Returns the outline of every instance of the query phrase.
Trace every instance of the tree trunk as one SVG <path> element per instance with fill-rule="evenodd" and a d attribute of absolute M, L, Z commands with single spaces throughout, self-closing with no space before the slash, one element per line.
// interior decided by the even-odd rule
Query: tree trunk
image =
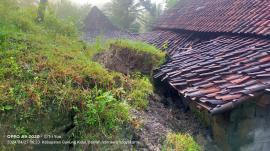
<path fill-rule="evenodd" d="M 44 17 L 46 9 L 46 7 L 48 0 L 40 0 L 38 11 L 37 20 L 37 22 L 43 22 L 44 21 Z"/>

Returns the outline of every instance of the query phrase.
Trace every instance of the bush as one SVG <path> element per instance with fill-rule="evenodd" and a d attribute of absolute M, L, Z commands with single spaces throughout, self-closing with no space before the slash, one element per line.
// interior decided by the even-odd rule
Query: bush
<path fill-rule="evenodd" d="M 149 100 L 148 102 L 149 97 L 153 92 L 153 86 L 150 81 L 147 77 L 143 77 L 134 81 L 132 86 L 132 90 L 128 95 L 127 97 L 129 101 L 132 105 L 138 109 L 144 109 L 148 106 Z"/>
<path fill-rule="evenodd" d="M 191 136 L 187 134 L 179 134 L 169 133 L 166 140 L 164 145 L 163 147 L 163 151 L 199 151 L 201 150 L 200 146 L 196 143 L 192 137 L 193 136 Z"/>
<path fill-rule="evenodd" d="M 106 135 L 108 140 L 112 135 L 116 132 L 121 129 L 121 126 L 129 121 L 129 106 L 123 102 L 114 98 L 113 94 L 110 92 L 104 92 L 96 88 L 95 87 L 96 90 L 92 92 L 91 91 L 91 95 L 87 95 L 86 98 L 85 106 L 82 111 L 76 107 L 75 106 L 76 110 L 79 114 L 77 114 L 75 118 L 75 122 L 77 126 L 78 132 L 84 136 L 84 129 L 87 130 L 95 130 L 91 132 L 90 138 L 97 136 L 93 134 L 101 135 L 100 134 L 100 133 L 104 134 L 105 137 Z"/>

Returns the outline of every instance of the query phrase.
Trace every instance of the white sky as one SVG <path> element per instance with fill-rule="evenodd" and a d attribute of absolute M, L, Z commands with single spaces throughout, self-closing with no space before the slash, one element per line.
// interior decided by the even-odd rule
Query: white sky
<path fill-rule="evenodd" d="M 111 0 L 70 0 L 78 4 L 88 4 L 86 3 L 93 5 L 100 6 L 110 1 Z M 165 1 L 163 0 L 152 0 L 152 2 L 154 2 L 161 3 Z"/>

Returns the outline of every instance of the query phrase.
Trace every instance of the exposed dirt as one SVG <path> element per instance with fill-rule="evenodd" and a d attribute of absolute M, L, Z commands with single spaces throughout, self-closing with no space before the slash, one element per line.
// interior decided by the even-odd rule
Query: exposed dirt
<path fill-rule="evenodd" d="M 140 111 L 133 109 L 131 110 L 133 117 L 132 126 L 132 130 L 133 140 L 139 143 L 134 146 L 136 150 L 154 151 L 158 151 L 162 150 L 163 145 L 167 135 L 169 132 L 178 133 L 186 133 L 192 135 L 200 146 L 202 146 L 204 150 L 211 151 L 216 151 L 218 150 L 211 142 L 210 134 L 207 133 L 207 128 L 202 125 L 201 123 L 194 115 L 191 111 L 187 111 L 184 105 L 172 103 L 175 102 L 180 102 L 180 100 L 173 99 L 169 96 L 164 95 L 162 91 L 157 93 L 149 97 L 149 105 L 146 110 Z M 111 46 L 110 51 L 106 51 L 98 54 L 94 56 L 93 60 L 98 62 L 104 65 L 108 69 L 126 74 L 129 74 L 133 72 L 140 72 L 144 74 L 152 75 L 153 67 L 153 61 L 150 54 L 138 53 L 133 51 L 126 48 L 122 48 L 115 46 Z"/>
<path fill-rule="evenodd" d="M 167 135 L 169 132 L 180 133 L 187 133 L 193 136 L 198 143 L 202 146 L 204 150 L 214 150 L 218 150 L 216 146 L 212 145 L 210 137 L 208 137 L 207 130 L 193 114 L 189 111 L 185 112 L 184 109 L 172 103 L 170 99 L 162 97 L 156 94 L 150 98 L 149 106 L 146 111 L 142 111 L 132 110 L 134 117 L 134 122 L 140 125 L 134 130 L 135 136 L 135 140 L 141 143 L 135 147 L 138 150 L 145 150 L 158 151 L 162 150 L 163 144 L 165 140 Z M 163 104 L 164 101 L 167 101 L 168 105 Z"/>
<path fill-rule="evenodd" d="M 93 57 L 93 60 L 98 62 L 102 64 L 107 68 L 114 71 L 120 72 L 125 74 L 129 74 L 133 72 L 140 72 L 143 74 L 151 75 L 154 68 L 154 59 L 152 55 L 147 53 L 137 52 L 135 50 L 131 50 L 128 48 L 123 48 L 113 45 L 111 45 L 109 51 L 102 52 L 97 54 Z"/>

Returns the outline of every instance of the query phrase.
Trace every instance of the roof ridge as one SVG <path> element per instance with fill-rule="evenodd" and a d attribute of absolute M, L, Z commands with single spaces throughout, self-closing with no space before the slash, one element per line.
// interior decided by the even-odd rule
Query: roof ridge
<path fill-rule="evenodd" d="M 180 29 L 193 31 L 200 32 L 209 32 L 226 33 L 247 34 L 270 37 L 270 1 L 264 0 L 181 0 L 176 6 L 170 9 L 163 14 L 153 25 L 154 29 Z"/>
<path fill-rule="evenodd" d="M 91 8 L 91 10 L 87 16 L 84 22 L 85 24 L 84 30 L 88 32 L 91 31 L 95 31 L 104 32 L 108 31 L 119 30 L 117 27 L 112 24 L 112 23 L 102 11 L 96 6 L 95 6 Z"/>

